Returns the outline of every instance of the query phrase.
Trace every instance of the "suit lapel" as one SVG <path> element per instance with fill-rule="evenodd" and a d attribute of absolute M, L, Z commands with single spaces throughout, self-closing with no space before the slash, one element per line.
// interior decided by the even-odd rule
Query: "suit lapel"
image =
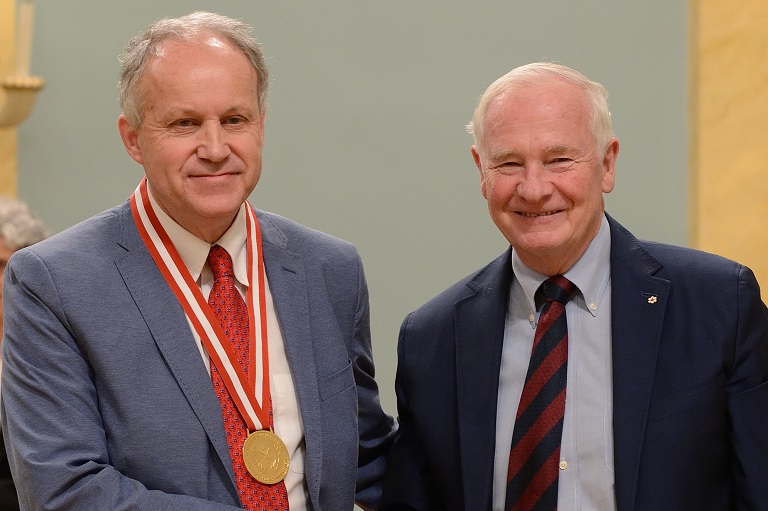
<path fill-rule="evenodd" d="M 220 404 L 214 392 L 208 372 L 198 350 L 183 309 L 159 271 L 138 233 L 128 205 L 121 210 L 122 238 L 121 243 L 128 251 L 124 257 L 116 259 L 115 263 L 146 324 L 169 368 L 207 434 L 214 448 L 230 476 L 234 487 L 235 482 L 229 451 L 226 441 Z M 169 314 L 171 307 L 174 312 Z"/>
<path fill-rule="evenodd" d="M 468 283 L 468 296 L 456 303 L 454 312 L 456 343 L 456 371 L 460 452 L 465 504 L 464 509 L 491 509 L 491 504 L 495 447 L 496 413 L 500 366 L 506 312 L 512 275 L 510 259 L 511 250 L 507 252 L 484 269 L 474 280 Z"/>
<path fill-rule="evenodd" d="M 670 281 L 653 276 L 661 267 L 661 263 L 644 250 L 637 239 L 608 216 L 611 227 L 612 331 L 614 460 L 617 506 L 620 511 L 633 511 L 640 463 L 665 311 L 671 285 Z"/>
<path fill-rule="evenodd" d="M 306 445 L 305 462 L 305 477 L 311 501 L 315 506 L 319 506 L 320 470 L 323 448 L 322 444 L 321 415 L 317 371 L 312 341 L 313 335 L 308 319 L 310 315 L 308 291 L 304 264 L 300 256 L 287 250 L 287 239 L 277 226 L 256 209 L 262 233 L 264 264 L 289 363 L 301 413 Z"/>

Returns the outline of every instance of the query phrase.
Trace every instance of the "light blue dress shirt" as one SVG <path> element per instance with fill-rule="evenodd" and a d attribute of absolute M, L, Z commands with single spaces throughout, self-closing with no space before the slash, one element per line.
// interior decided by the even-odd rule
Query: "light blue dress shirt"
<path fill-rule="evenodd" d="M 568 333 L 568 364 L 565 415 L 561 448 L 558 499 L 558 511 L 615 511 L 612 412 L 610 248 L 610 232 L 607 220 L 603 217 L 600 230 L 580 259 L 564 275 L 579 288 L 576 295 L 566 306 Z M 493 507 L 494 511 L 504 511 L 507 472 L 514 422 L 528 367 L 538 314 L 533 295 L 547 276 L 527 268 L 513 251 L 512 262 L 514 276 L 506 318 L 497 405 L 497 412 Z"/>

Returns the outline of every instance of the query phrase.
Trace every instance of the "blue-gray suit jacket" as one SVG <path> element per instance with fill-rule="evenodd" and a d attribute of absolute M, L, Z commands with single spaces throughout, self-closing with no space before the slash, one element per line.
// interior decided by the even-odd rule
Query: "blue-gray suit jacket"
<path fill-rule="evenodd" d="M 674 246 L 639 241 L 610 217 L 611 256 L 614 464 L 617 511 L 748 511 L 768 509 L 768 324 L 755 277 L 748 268 L 714 255 Z M 400 333 L 396 390 L 401 425 L 390 459 L 382 509 L 432 511 L 491 511 L 496 423 L 496 408 L 505 316 L 513 277 L 509 250 L 480 271 L 459 282 L 407 317 Z"/>
<path fill-rule="evenodd" d="M 12 471 L 17 482 L 22 509 L 187 511 L 240 509 L 218 400 L 182 309 L 141 241 L 127 202 L 28 249 L 16 252 L 7 268 L 4 289 L 5 338 L 3 342 L 2 420 Z M 393 421 L 380 408 L 371 352 L 367 288 L 359 255 L 351 245 L 273 214 L 257 211 L 262 231 L 264 261 L 298 397 L 305 432 L 306 450 L 305 476 L 312 510 L 352 510 L 355 499 L 367 506 L 377 506 L 385 456 L 394 433 Z"/>

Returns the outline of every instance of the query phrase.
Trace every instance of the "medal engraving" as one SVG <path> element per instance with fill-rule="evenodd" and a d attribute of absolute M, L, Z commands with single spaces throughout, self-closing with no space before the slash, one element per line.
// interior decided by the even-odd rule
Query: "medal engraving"
<path fill-rule="evenodd" d="M 269 430 L 259 430 L 248 435 L 243 446 L 243 460 L 248 471 L 256 480 L 264 484 L 274 484 L 283 480 L 287 474 L 290 460 L 288 450 L 280 438 Z"/>

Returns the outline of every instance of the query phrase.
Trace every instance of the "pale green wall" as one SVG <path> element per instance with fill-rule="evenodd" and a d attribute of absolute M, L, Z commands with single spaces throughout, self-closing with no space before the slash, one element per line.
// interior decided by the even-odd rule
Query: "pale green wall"
<path fill-rule="evenodd" d="M 404 315 L 427 299 L 503 251 L 506 243 L 488 218 L 463 126 L 470 118 L 476 99 L 490 82 L 513 67 L 533 60 L 550 59 L 575 67 L 609 88 L 616 132 L 621 140 L 616 191 L 608 197 L 608 210 L 640 236 L 685 244 L 687 215 L 687 2 L 611 0 L 550 1 L 510 0 L 463 2 L 400 0 L 381 2 L 306 2 L 141 0 L 132 2 L 69 0 L 37 2 L 32 71 L 48 81 L 32 116 L 19 130 L 19 194 L 57 231 L 126 199 L 138 183 L 142 170 L 126 155 L 116 132 L 117 109 L 115 87 L 119 53 L 124 42 L 154 18 L 202 9 L 215 10 L 250 22 L 270 59 L 272 76 L 263 179 L 252 199 L 255 204 L 356 243 L 366 264 L 371 295 L 374 342 L 384 406 L 394 413 L 393 382 L 397 331 Z"/>

